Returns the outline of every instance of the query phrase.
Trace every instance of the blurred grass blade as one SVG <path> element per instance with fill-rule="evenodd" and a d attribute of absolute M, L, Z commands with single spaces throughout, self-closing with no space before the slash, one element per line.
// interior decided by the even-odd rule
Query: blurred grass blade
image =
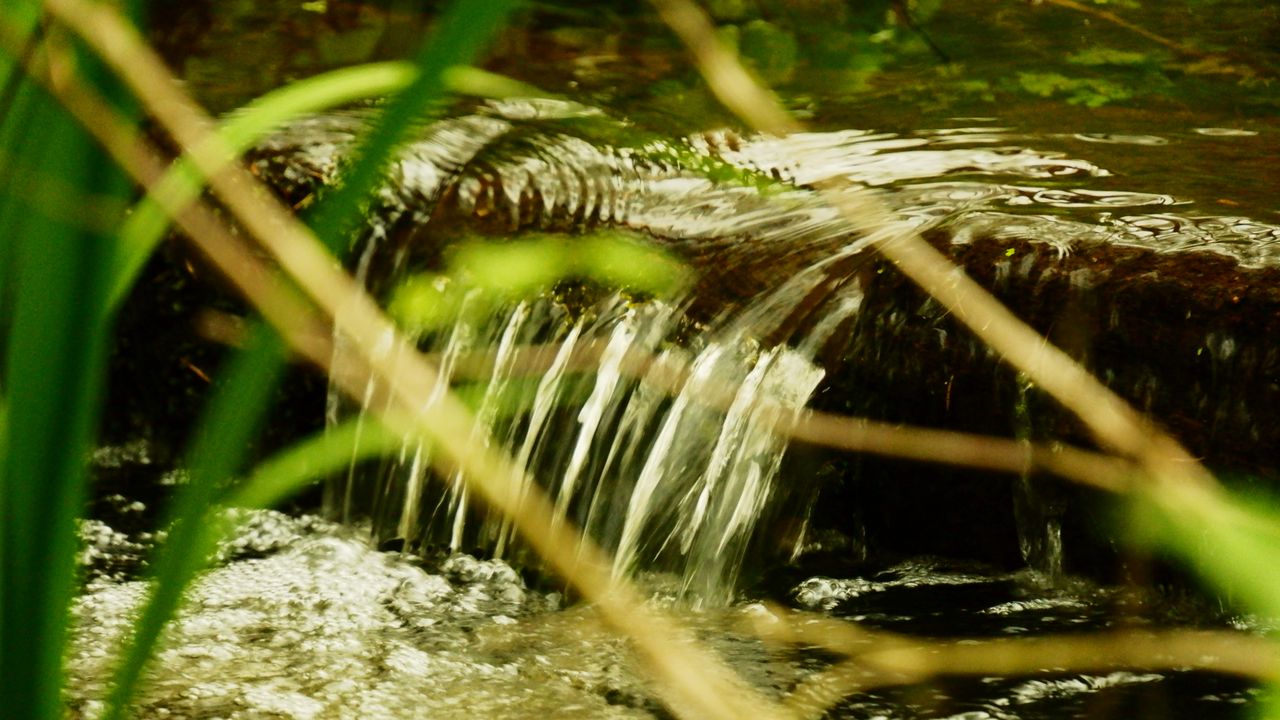
<path fill-rule="evenodd" d="M 61 694 L 63 648 L 67 635 L 67 608 L 74 590 L 74 559 L 77 549 L 75 522 L 83 507 L 86 479 L 85 462 L 98 421 L 107 335 L 107 315 L 102 310 L 114 240 L 23 210 L 11 196 L 0 211 L 0 233 L 6 247 L 6 296 L 12 296 L 12 307 L 4 307 L 5 339 L 4 385 L 8 407 L 0 492 L 4 505 L 0 633 L 4 647 L 0 659 L 0 703 L 6 718 L 60 718 L 63 714 Z M 0 136 L 22 161 L 39 167 L 84 195 L 122 195 L 120 179 L 95 146 L 61 110 L 24 82 L 3 120 Z"/>
<path fill-rule="evenodd" d="M 17 3 L 3 9 L 3 17 L 15 39 L 13 47 L 0 46 L 13 54 L 0 51 L 0 148 L 12 148 L 16 150 L 0 154 L 0 228 L 16 230 L 24 211 L 15 200 L 14 185 L 19 181 L 12 167 L 30 153 L 23 150 L 23 137 L 34 106 L 25 95 L 31 91 L 31 85 L 20 65 L 34 53 L 43 37 L 43 29 L 38 23 L 39 16 L 36 3 Z M 0 242 L 0 317 L 7 317 L 11 283 L 12 258 L 15 242 Z M 4 596 L 0 593 L 0 606 Z M 8 237 L 17 238 L 12 232 Z"/>
<path fill-rule="evenodd" d="M 361 99 L 388 94 L 407 87 L 417 74 L 415 68 L 406 62 L 385 62 L 340 69 L 305 79 L 266 94 L 227 116 L 218 129 L 219 141 L 234 154 L 239 155 L 287 120 Z M 170 223 L 167 214 L 155 197 L 162 196 L 179 203 L 187 203 L 199 196 L 205 179 L 185 154 L 175 162 L 166 175 L 137 206 L 120 231 L 122 249 L 116 264 L 110 298 L 113 307 L 121 301 L 153 250 L 163 237 Z"/>
<path fill-rule="evenodd" d="M 381 456 L 397 449 L 403 441 L 401 437 L 389 431 L 373 417 L 351 419 L 299 442 L 264 462 L 237 488 L 226 497 L 222 504 L 230 507 L 263 508 L 274 506 L 308 485 L 356 462 Z"/>
<path fill-rule="evenodd" d="M 1137 494 L 1133 499 L 1129 525 L 1138 541 L 1145 545 L 1160 549 L 1180 559 L 1212 585 L 1226 592 L 1233 602 L 1242 603 L 1247 610 L 1272 618 L 1280 618 L 1280 575 L 1277 571 L 1277 560 L 1280 556 L 1280 516 L 1272 502 L 1227 495 L 1214 501 L 1205 501 L 1174 489 L 1164 488 L 1160 492 L 1150 491 Z"/>
<path fill-rule="evenodd" d="M 44 31 L 40 23 L 39 2 L 15 2 L 6 4 L 0 11 L 5 22 L 13 28 L 14 34 L 23 38 L 22 46 L 16 49 L 17 57 L 0 52 L 0 120 L 8 118 L 19 89 L 25 82 L 25 74 L 22 68 L 22 61 L 30 57 L 44 36 Z"/>
<path fill-rule="evenodd" d="M 504 75 L 467 65 L 456 65 L 445 70 L 442 79 L 445 87 L 454 93 L 478 97 L 499 99 L 512 98 L 560 98 L 534 86 Z"/>
<path fill-rule="evenodd" d="M 471 65 L 489 41 L 505 23 L 518 0 L 485 0 L 481 3 L 455 0 L 448 5 L 414 61 L 419 73 L 413 82 L 391 100 L 357 153 L 355 162 L 342 177 L 340 188 L 322 200 L 310 216 L 308 222 L 324 245 L 334 252 L 341 251 L 367 199 L 384 178 L 384 172 L 396 149 L 410 137 L 415 123 L 448 89 L 444 74 L 456 66 Z"/>
<path fill-rule="evenodd" d="M 224 483 L 238 470 L 262 422 L 267 400 L 271 397 L 282 372 L 286 355 L 282 339 L 268 327 L 260 323 L 254 325 L 245 349 L 236 355 L 199 424 L 198 434 L 188 458 L 189 480 L 175 496 L 168 518 L 168 536 L 155 562 L 150 597 L 135 625 L 131 644 L 122 656 L 103 720 L 117 720 L 126 715 L 128 704 L 165 625 L 177 609 L 187 585 L 204 566 L 223 528 L 206 515 L 218 496 Z"/>

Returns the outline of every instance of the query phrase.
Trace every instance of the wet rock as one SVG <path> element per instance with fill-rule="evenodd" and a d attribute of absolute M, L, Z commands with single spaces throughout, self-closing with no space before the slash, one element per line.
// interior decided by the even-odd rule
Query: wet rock
<path fill-rule="evenodd" d="M 858 239 L 807 187 L 833 175 L 885 189 L 880 197 L 1035 327 L 1082 360 L 1120 394 L 1154 415 L 1220 472 L 1276 475 L 1280 434 L 1280 352 L 1270 347 L 1280 328 L 1280 227 L 1244 218 L 1206 217 L 1168 209 L 1184 201 L 1155 193 L 1091 190 L 1088 180 L 1110 174 L 1093 162 L 1027 148 L 993 128 L 944 129 L 905 136 L 857 131 L 803 134 L 780 139 L 710 133 L 675 141 L 642 137 L 572 104 L 513 101 L 432 126 L 397 164 L 369 228 L 369 277 L 376 290 L 404 270 L 438 260 L 442 239 L 478 232 L 505 234 L 532 228 L 576 232 L 609 225 L 647 233 L 701 272 L 692 314 L 709 319 L 746 305 L 763 291 L 856 245 Z M 1092 443 L 1076 422 L 1024 383 L 942 309 L 886 263 L 854 251 L 828 267 L 827 276 L 764 341 L 781 343 L 825 322 L 841 303 L 858 305 L 856 316 L 839 322 L 820 358 L 828 374 L 816 407 L 885 420 L 1017 437 Z M 843 460 L 835 493 L 816 505 L 814 529 L 836 528 L 873 553 L 934 553 L 978 557 L 1010 566 L 1025 563 L 1011 480 L 960 470 L 858 457 Z M 291 199 L 314 192 L 330 176 L 363 121 L 340 115 L 286 128 L 252 155 L 255 168 Z M 1114 555 L 1104 513 L 1090 493 L 1048 484 L 1035 492 L 1054 510 L 1068 553 L 1083 550 L 1067 570 L 1102 562 Z"/>
<path fill-rule="evenodd" d="M 525 672 L 517 663 L 494 661 L 471 649 L 475 632 L 550 608 L 541 595 L 525 590 L 515 571 L 499 562 L 451 557 L 443 574 L 431 572 L 402 555 L 377 553 L 356 532 L 316 519 L 264 511 L 240 513 L 240 529 L 220 547 L 218 564 L 195 582 L 152 667 L 134 711 L 139 718 L 178 717 L 401 718 L 472 717 L 477 708 L 506 717 L 522 716 L 528 696 L 501 692 Z M 99 708 L 121 635 L 128 630 L 146 593 L 146 584 L 99 574 L 75 604 L 76 636 L 68 663 L 71 679 L 69 701 L 75 717 L 90 717 Z M 137 548 L 98 523 L 87 528 L 97 555 L 132 554 Z M 608 707 L 600 696 L 567 686 L 547 688 L 543 703 L 575 702 L 585 709 Z"/>
<path fill-rule="evenodd" d="M 1249 261 L 1207 248 L 1174 252 L 1124 242 L 1077 238 L 1066 252 L 1032 233 L 1012 232 L 974 221 L 932 231 L 928 238 L 1027 322 L 1076 357 L 1121 396 L 1148 413 L 1225 479 L 1249 487 L 1280 476 L 1280 352 L 1273 342 L 1280 332 L 1280 267 L 1273 259 Z M 845 337 L 831 385 L 820 395 L 819 404 L 829 409 L 904 423 L 1091 446 L 1096 442 L 1075 419 L 1005 366 L 950 315 L 884 263 L 867 286 L 863 310 Z M 892 462 L 859 461 L 847 467 L 848 484 L 840 512 L 863 519 L 873 546 L 900 553 L 955 553 L 1015 565 L 1025 560 L 1017 545 L 1016 483 L 965 471 Z M 1068 572 L 1112 572 L 1118 560 L 1106 497 L 1048 478 L 1037 480 L 1034 518 L 1053 519 L 1039 511 L 1054 505 Z"/>

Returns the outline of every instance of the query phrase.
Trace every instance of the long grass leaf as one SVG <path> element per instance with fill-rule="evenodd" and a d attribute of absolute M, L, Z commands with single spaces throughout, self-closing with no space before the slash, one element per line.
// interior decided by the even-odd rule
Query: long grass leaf
<path fill-rule="evenodd" d="M 5 382 L 9 410 L 1 492 L 4 498 L 2 618 L 3 652 L 0 662 L 0 706 L 10 718 L 61 718 L 61 659 L 67 631 L 67 610 L 74 588 L 75 523 L 85 499 L 85 462 L 98 419 L 108 323 L 100 310 L 107 285 L 104 272 L 112 251 L 111 240 L 38 215 L 7 212 L 3 235 L 14 251 L 12 279 L 14 298 L 5 345 Z M 17 102 L 39 122 L 27 124 L 22 135 L 24 156 L 84 193 L 110 193 L 116 185 L 99 152 L 62 111 L 37 94 L 23 90 Z"/>
<path fill-rule="evenodd" d="M 310 216 L 309 223 L 319 238 L 331 251 L 338 252 L 351 231 L 365 201 L 384 178 L 384 172 L 396 149 L 408 139 L 416 121 L 445 94 L 447 87 L 445 73 L 455 66 L 471 65 L 491 38 L 504 23 L 517 4 L 517 0 L 486 0 L 480 3 L 455 0 L 448 5 L 415 61 L 419 73 L 413 83 L 391 99 L 369 136 L 356 154 L 356 161 L 342 177 L 341 187 L 320 202 Z"/>
<path fill-rule="evenodd" d="M 5 22 L 14 29 L 16 35 L 24 38 L 14 57 L 0 52 L 0 119 L 8 117 L 20 87 L 26 82 L 24 73 L 21 66 L 23 60 L 30 57 L 43 37 L 43 28 L 39 22 L 40 16 L 38 3 L 30 2 L 7 3 L 0 11 Z"/>
<path fill-rule="evenodd" d="M 240 154 L 285 121 L 310 113 L 401 90 L 413 81 L 417 70 L 406 62 L 385 62 L 340 69 L 305 79 L 266 94 L 226 117 L 218 129 L 219 142 L 233 153 Z M 156 196 L 164 196 L 177 203 L 189 202 L 199 196 L 204 178 L 186 155 L 176 161 L 165 176 L 137 206 L 120 231 L 122 250 L 116 262 L 110 298 L 113 305 L 118 305 L 171 223 Z"/>
<path fill-rule="evenodd" d="M 131 643 L 123 654 L 103 720 L 116 720 L 126 715 L 128 706 L 164 627 L 179 606 L 185 588 L 206 563 L 220 530 L 208 523 L 207 511 L 221 492 L 220 484 L 234 475 L 263 419 L 266 398 L 271 396 L 284 366 L 285 350 L 279 336 L 262 324 L 255 325 L 245 350 L 238 353 L 204 415 L 189 460 L 189 480 L 176 496 L 169 514 L 169 534 L 154 566 L 152 593 L 135 625 Z"/>
<path fill-rule="evenodd" d="M 1208 583 L 1248 610 L 1269 617 L 1280 617 L 1280 579 L 1276 573 L 1276 559 L 1280 551 L 1280 518 L 1271 501 L 1247 499 L 1223 492 L 1221 497 L 1207 502 L 1176 489 L 1166 489 L 1162 492 L 1139 492 L 1132 500 L 1129 527 L 1138 541 L 1161 550 L 1177 558 L 1196 572 Z"/>
<path fill-rule="evenodd" d="M 225 506 L 249 508 L 266 508 L 277 504 L 310 484 L 354 463 L 384 455 L 398 448 L 403 441 L 401 437 L 387 430 L 373 418 L 353 418 L 297 443 L 260 464 L 248 478 L 222 501 Z"/>

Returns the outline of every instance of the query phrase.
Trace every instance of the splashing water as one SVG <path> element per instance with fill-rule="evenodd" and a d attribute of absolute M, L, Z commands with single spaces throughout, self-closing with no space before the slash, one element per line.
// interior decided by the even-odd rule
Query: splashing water
<path fill-rule="evenodd" d="M 794 305 L 825 280 L 821 266 L 793 278 L 737 315 L 731 315 L 683 346 L 674 341 L 689 322 L 678 306 L 654 301 L 637 305 L 622 296 L 608 297 L 577 317 L 550 299 L 521 302 L 478 317 L 474 312 L 424 345 L 439 358 L 442 373 L 453 385 L 467 381 L 463 360 L 476 350 L 488 353 L 489 369 L 471 388 L 481 433 L 508 450 L 530 483 L 534 477 L 552 497 L 556 521 L 573 523 L 614 554 L 616 574 L 652 569 L 670 570 L 680 578 L 681 591 L 708 603 L 729 601 L 757 526 L 778 498 L 777 479 L 785 445 L 772 428 L 787 413 L 800 410 L 825 374 L 812 360 L 831 332 L 857 309 L 856 287 L 850 286 L 840 307 L 788 345 L 762 346 L 759 336 L 789 320 Z M 400 537 L 416 550 L 475 550 L 518 561 L 530 561 L 509 520 L 479 506 L 469 495 L 461 472 L 445 478 L 431 476 L 429 447 L 409 443 L 375 472 L 352 469 L 339 493 L 344 515 L 358 513 L 352 498 L 371 497 L 375 534 L 383 538 Z M 525 350 L 538 344 L 555 348 L 551 361 L 531 377 L 521 361 Z M 591 353 L 595 363 L 586 373 L 575 359 L 578 353 Z"/>
<path fill-rule="evenodd" d="M 894 190 L 883 197 L 905 223 L 922 228 L 944 224 L 956 247 L 981 239 L 1028 238 L 1064 257 L 1099 244 L 1220 253 L 1247 267 L 1273 262 L 1280 228 L 1246 218 L 1198 216 L 1171 210 L 1189 202 L 1171 195 L 1071 186 L 1076 180 L 1111 176 L 1095 164 L 1017 145 L 1024 138 L 995 126 L 920 131 L 912 136 L 854 131 L 800 134 L 785 138 L 743 138 L 728 132 L 706 133 L 681 141 L 626 136 L 597 111 L 569 103 L 512 101 L 487 105 L 475 114 L 435 123 L 401 155 L 380 195 L 356 265 L 361 279 L 377 290 L 440 249 L 435 233 L 470 228 L 507 233 L 529 228 L 575 232 L 604 225 L 642 231 L 697 265 L 704 275 L 691 297 L 639 303 L 619 295 L 582 307 L 545 298 L 472 313 L 422 342 L 449 381 L 471 398 L 483 432 L 551 495 L 557 521 L 577 525 L 615 556 L 614 572 L 670 571 L 685 593 L 713 603 L 729 598 L 764 524 L 804 493 L 777 481 L 785 445 L 771 430 L 779 411 L 800 411 L 824 377 L 824 347 L 861 309 L 864 244 L 807 187 L 830 176 Z M 400 538 L 417 551 L 468 550 L 531 563 L 510 522 L 478 506 L 466 491 L 464 476 L 436 477 L 428 447 L 408 445 L 377 468 L 360 467 L 328 488 L 327 509 L 345 520 L 369 516 L 378 540 Z M 341 115 L 288 131 L 263 145 L 264 162 L 282 163 L 285 194 L 331 178 L 363 121 Z M 1014 492 L 1025 559 L 1053 575 L 1061 568 L 1061 541 L 1053 510 L 1030 480 Z M 533 369 L 524 362 L 532 346 L 551 356 Z M 773 550 L 785 557 L 805 540 L 793 536 Z M 718 315 L 698 306 L 710 295 Z"/>

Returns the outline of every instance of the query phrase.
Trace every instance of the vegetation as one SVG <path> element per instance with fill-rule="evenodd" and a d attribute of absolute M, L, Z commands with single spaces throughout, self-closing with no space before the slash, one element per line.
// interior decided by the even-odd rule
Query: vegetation
<path fill-rule="evenodd" d="M 413 410 L 436 382 L 428 364 L 390 368 L 375 349 L 392 326 L 333 266 L 389 159 L 424 114 L 439 108 L 447 90 L 493 77 L 449 74 L 451 68 L 474 64 L 516 7 L 509 0 L 451 1 L 411 62 L 347 69 L 284 88 L 227 117 L 216 135 L 112 6 L 84 0 L 9 3 L 0 13 L 0 318 L 4 352 L 0 386 L 0 648 L 0 705 L 11 718 L 61 717 L 62 655 L 75 586 L 76 523 L 88 495 L 86 465 L 101 414 L 105 355 L 119 301 L 172 218 L 266 319 L 251 327 L 245 347 L 222 373 L 185 459 L 191 477 L 168 509 L 169 537 L 153 568 L 156 583 L 123 656 L 106 717 L 123 717 L 163 628 L 226 525 L 223 507 L 269 506 L 352 457 L 386 452 L 405 433 L 444 447 L 447 461 L 472 468 L 479 493 L 513 516 L 532 542 L 650 662 L 661 694 L 678 715 L 692 717 L 788 716 L 789 712 L 718 670 L 718 663 L 663 616 L 645 611 L 635 590 L 612 588 L 598 556 L 570 529 L 557 526 L 537 499 L 520 505 L 508 493 L 509 463 L 467 439 L 472 422 L 463 404 L 449 398 L 427 416 Z M 968 303 L 984 339 L 1084 418 L 1124 464 L 1106 487 L 1128 492 L 1135 537 L 1189 563 L 1209 582 L 1261 614 L 1280 616 L 1280 587 L 1271 560 L 1280 549 L 1280 523 L 1266 502 L 1245 502 L 1221 492 L 1172 440 L 1160 436 L 1064 358 L 1049 370 L 1027 359 L 1041 344 L 975 287 L 949 299 L 937 273 L 950 277 L 951 267 L 927 267 L 908 252 L 890 256 L 944 303 Z M 697 49 L 717 38 L 739 46 L 760 76 L 785 83 L 810 67 L 830 66 L 865 89 L 886 63 L 887 28 L 912 41 L 885 12 L 906 7 L 919 22 L 940 11 L 940 3 L 865 3 L 865 12 L 841 15 L 832 32 L 812 34 L 819 18 L 798 10 L 826 3 L 710 2 L 718 30 L 698 14 L 683 34 Z M 339 187 L 306 213 L 311 232 L 236 183 L 246 179 L 222 168 L 278 119 L 382 93 L 394 93 Z M 346 425 L 307 440 L 252 470 L 245 454 L 290 351 L 324 366 L 333 352 L 305 342 L 336 333 L 359 348 L 357 360 L 392 396 L 380 430 L 359 434 Z M 681 281 L 668 260 L 625 237 L 604 234 L 577 238 L 529 236 L 502 247 L 467 245 L 452 258 L 451 277 L 493 292 L 536 292 L 567 276 L 661 293 Z M 1124 102 L 1171 64 L 1133 50 L 1098 46 L 1065 57 L 1072 71 L 1023 72 L 1010 85 L 956 75 L 956 93 L 990 97 L 1016 91 L 1091 107 Z M 452 301 L 438 292 L 439 278 L 418 278 L 401 289 L 391 307 L 408 324 L 428 329 L 449 316 Z M 746 108 L 750 121 L 769 130 L 796 127 L 777 108 L 738 98 L 709 70 L 710 84 L 728 107 Z M 833 202 L 862 230 L 883 225 L 886 211 L 831 187 Z M 187 154 L 168 169 L 140 130 L 143 114 L 152 116 Z M 880 662 L 921 675 L 948 670 L 905 651 Z M 1209 55 L 1196 58 L 1246 82 L 1262 82 L 1262 72 Z M 975 660 L 1012 672 L 1037 668 L 1003 661 L 1017 652 L 995 644 Z M 199 196 L 199 176 L 207 177 L 226 214 L 219 215 Z M 1273 653 L 1240 671 L 1275 680 Z M 536 258 L 515 275 L 504 272 L 512 252 Z M 679 2 L 656 2 L 679 31 Z M 133 205 L 135 184 L 147 187 L 150 196 Z M 329 13 L 327 4 L 306 3 L 303 12 Z M 270 254 L 280 271 L 261 263 L 255 254 Z M 253 246 L 228 230 L 227 215 Z M 1158 663 L 1154 651 L 1130 664 Z M 1093 649 L 1114 647 L 1118 638 L 1104 638 Z M 1172 661 L 1196 664 L 1190 651 Z"/>

